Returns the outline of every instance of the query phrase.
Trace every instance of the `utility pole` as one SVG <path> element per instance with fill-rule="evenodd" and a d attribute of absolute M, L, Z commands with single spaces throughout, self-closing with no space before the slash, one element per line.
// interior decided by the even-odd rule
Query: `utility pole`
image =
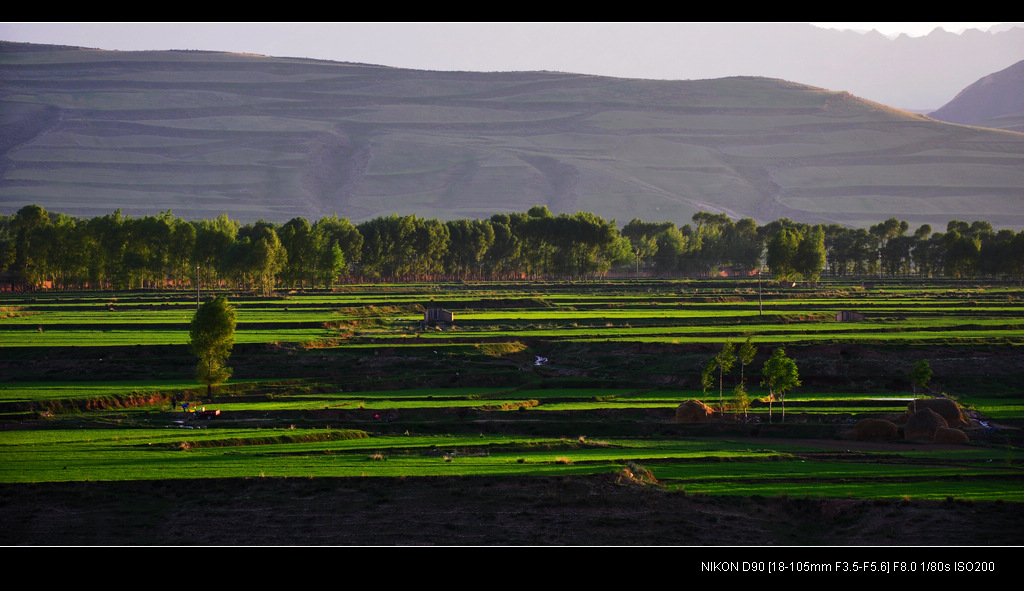
<path fill-rule="evenodd" d="M 201 265 L 197 264 L 196 269 L 197 269 L 196 274 L 197 299 L 197 311 L 200 307 L 200 286 L 199 282 L 200 272 L 200 266 Z"/>

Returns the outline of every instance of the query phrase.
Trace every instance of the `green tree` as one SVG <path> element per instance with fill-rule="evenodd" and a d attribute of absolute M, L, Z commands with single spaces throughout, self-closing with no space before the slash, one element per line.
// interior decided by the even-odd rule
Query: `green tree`
<path fill-rule="evenodd" d="M 286 267 L 288 259 L 287 251 L 283 246 L 275 231 L 269 227 L 257 228 L 249 259 L 251 276 L 256 280 L 263 296 L 271 296 L 277 281 L 277 275 Z"/>
<path fill-rule="evenodd" d="M 915 396 L 918 388 L 926 388 L 928 383 L 931 379 L 932 373 L 929 362 L 926 360 L 920 360 L 914 364 L 909 376 L 912 383 Z"/>
<path fill-rule="evenodd" d="M 487 250 L 482 263 L 489 277 L 494 278 L 514 278 L 518 276 L 522 254 L 522 244 L 520 239 L 514 232 L 511 226 L 511 217 L 505 214 L 495 214 L 488 222 L 491 227 L 494 239 L 491 245 Z"/>
<path fill-rule="evenodd" d="M 751 404 L 751 400 L 742 382 L 736 384 L 733 391 L 733 402 L 736 408 L 743 411 L 745 420 L 748 417 L 747 412 Z"/>
<path fill-rule="evenodd" d="M 286 253 L 286 260 L 280 271 L 281 280 L 294 288 L 297 284 L 304 289 L 307 281 L 315 285 L 316 268 L 323 245 L 316 242 L 322 235 L 315 232 L 309 222 L 305 218 L 297 217 L 287 222 L 277 230 L 277 237 L 280 245 Z"/>
<path fill-rule="evenodd" d="M 444 222 L 448 229 L 450 240 L 446 255 L 445 266 L 445 271 L 463 279 L 474 278 L 480 278 L 483 273 L 483 262 L 488 251 L 495 242 L 495 233 L 494 228 L 490 221 L 460 219 Z"/>
<path fill-rule="evenodd" d="M 238 222 L 230 220 L 226 214 L 221 214 L 218 218 L 211 220 L 203 220 L 194 224 L 196 228 L 196 235 L 193 253 L 196 263 L 200 268 L 200 283 L 216 285 L 221 273 L 231 271 L 228 263 L 229 251 L 236 242 L 239 230 Z"/>
<path fill-rule="evenodd" d="M 763 377 L 761 385 L 769 388 L 770 393 L 769 404 L 769 418 L 771 423 L 772 415 L 772 408 L 771 404 L 777 397 L 783 404 L 783 423 L 785 416 L 784 396 L 786 392 L 801 385 L 796 364 L 786 356 L 783 348 L 777 348 L 763 366 Z"/>
<path fill-rule="evenodd" d="M 740 363 L 741 369 L 740 385 L 745 386 L 744 373 L 744 367 L 752 362 L 757 352 L 757 348 L 752 342 L 752 338 L 748 337 L 746 341 L 741 345 L 737 349 L 736 355 L 737 359 Z"/>
<path fill-rule="evenodd" d="M 409 270 L 414 279 L 423 280 L 433 279 L 444 272 L 443 264 L 451 241 L 448 227 L 437 219 L 421 219 L 413 216 L 414 228 L 411 238 L 411 243 L 413 255 L 409 263 Z"/>
<path fill-rule="evenodd" d="M 955 220 L 947 224 L 948 231 L 942 237 L 945 248 L 944 271 L 946 276 L 957 279 L 975 276 L 980 250 L 981 242 L 979 237 L 971 234 L 965 222 L 959 222 Z"/>
<path fill-rule="evenodd" d="M 175 287 L 180 288 L 186 283 L 194 284 L 197 279 L 195 269 L 195 245 L 197 233 L 195 226 L 181 219 L 175 219 L 173 223 L 168 245 L 167 256 L 169 275 L 173 278 Z"/>
<path fill-rule="evenodd" d="M 783 228 L 770 241 L 767 248 L 767 264 L 778 281 L 791 281 L 800 275 L 796 265 L 797 254 L 800 242 L 800 234 L 796 229 Z"/>
<path fill-rule="evenodd" d="M 720 394 L 720 411 L 724 410 L 723 387 L 723 376 L 731 370 L 736 360 L 736 350 L 734 344 L 730 341 L 726 341 L 723 346 L 722 350 L 714 357 L 712 361 L 714 369 L 718 371 L 718 378 Z"/>
<path fill-rule="evenodd" d="M 707 390 L 714 385 L 715 358 L 710 359 L 703 365 L 701 375 L 701 382 L 703 393 L 702 402 L 706 404 L 706 400 Z"/>
<path fill-rule="evenodd" d="M 45 264 L 47 257 L 45 253 L 49 246 L 48 242 L 42 239 L 43 230 L 50 224 L 50 217 L 45 209 L 37 205 L 30 205 L 21 208 L 13 217 L 10 224 L 11 232 L 14 237 L 14 249 L 13 262 L 9 267 L 27 288 L 33 289 L 43 284 L 47 274 Z"/>
<path fill-rule="evenodd" d="M 678 228 L 673 224 L 654 236 L 656 243 L 656 250 L 653 256 L 655 269 L 658 273 L 667 274 L 675 273 L 679 270 L 681 257 L 686 253 L 690 246 L 690 239 Z"/>
<path fill-rule="evenodd" d="M 727 257 L 730 264 L 733 268 L 741 272 L 753 270 L 759 267 L 763 251 L 763 246 L 758 235 L 756 222 L 751 218 L 742 218 L 734 224 L 728 236 Z"/>
<path fill-rule="evenodd" d="M 658 224 L 644 222 L 638 218 L 634 218 L 620 230 L 620 234 L 630 241 L 630 251 L 635 258 L 636 270 L 638 275 L 640 266 L 657 254 L 658 246 L 656 235 L 670 227 L 675 228 L 674 222 Z"/>
<path fill-rule="evenodd" d="M 356 227 L 346 218 L 338 218 L 335 213 L 316 222 L 314 229 L 322 241 L 324 245 L 332 245 L 337 242 L 343 253 L 346 263 L 354 263 L 360 260 L 363 242 L 364 238 Z"/>
<path fill-rule="evenodd" d="M 339 275 L 340 275 L 347 269 L 347 263 L 345 259 L 344 253 L 336 239 L 330 246 L 322 249 L 319 254 L 317 266 L 317 275 L 320 282 L 328 289 L 332 288 Z"/>
<path fill-rule="evenodd" d="M 364 239 L 361 246 L 360 265 L 360 272 L 364 277 L 387 280 L 397 280 L 409 274 L 411 262 L 416 255 L 413 242 L 415 237 L 417 216 L 400 216 L 393 214 L 386 217 L 380 217 L 363 222 L 356 227 Z"/>
<path fill-rule="evenodd" d="M 218 296 L 204 304 L 198 309 L 190 325 L 189 340 L 190 351 L 198 358 L 196 376 L 199 382 L 207 385 L 207 394 L 212 395 L 213 387 L 226 381 L 232 375 L 232 370 L 227 364 L 234 342 L 234 334 L 236 322 L 235 308 L 229 304 L 226 297 Z"/>
<path fill-rule="evenodd" d="M 809 229 L 800 237 L 793 263 L 796 271 L 804 281 L 811 283 L 817 283 L 825 264 L 826 258 L 824 242 L 824 230 L 822 226 L 816 226 Z"/>

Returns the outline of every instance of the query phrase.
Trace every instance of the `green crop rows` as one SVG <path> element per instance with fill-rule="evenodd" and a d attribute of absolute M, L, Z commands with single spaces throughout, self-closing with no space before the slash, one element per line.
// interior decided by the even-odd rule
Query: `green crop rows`
<path fill-rule="evenodd" d="M 10 428 L 0 431 L 0 483 L 275 477 L 360 477 L 617 474 L 628 465 L 643 465 L 667 489 L 712 495 L 803 495 L 867 498 L 963 498 L 1024 502 L 1024 459 L 1019 435 L 989 427 L 992 420 L 1014 425 L 1024 418 L 1024 391 L 1010 379 L 986 382 L 985 372 L 948 378 L 959 403 L 983 421 L 969 444 L 958 447 L 894 443 L 885 449 L 866 448 L 837 434 L 861 418 L 900 415 L 914 396 L 899 373 L 848 380 L 850 385 L 800 388 L 785 398 L 785 406 L 764 404 L 757 373 L 771 347 L 797 348 L 796 361 L 820 381 L 832 371 L 850 372 L 871 352 L 973 356 L 1003 354 L 1012 361 L 1024 340 L 1024 287 L 937 282 L 906 285 L 823 284 L 813 289 L 710 280 L 682 281 L 346 286 L 331 292 L 287 293 L 265 299 L 228 293 L 237 310 L 236 375 L 211 400 L 191 377 L 193 363 L 185 347 L 197 295 L 181 292 L 4 294 L 0 300 L 0 350 L 13 371 L 26 364 L 53 371 L 27 370 L 0 384 L 0 415 Z M 746 386 L 756 401 L 745 416 L 763 429 L 757 438 L 735 428 L 719 430 L 673 422 L 674 408 L 692 398 L 718 406 L 718 385 L 703 392 L 695 381 L 701 363 L 729 339 L 738 344 L 749 337 L 763 352 L 747 370 Z M 440 305 L 455 313 L 454 324 L 421 327 L 423 306 Z M 823 363 L 798 355 L 833 346 L 862 353 Z M 179 407 L 184 400 L 222 413 L 205 421 Z M 848 309 L 865 315 L 856 322 L 838 322 L 835 315 Z M 725 408 L 726 424 L 743 425 L 739 411 Z M 735 372 L 725 380 L 723 401 L 730 403 Z"/>

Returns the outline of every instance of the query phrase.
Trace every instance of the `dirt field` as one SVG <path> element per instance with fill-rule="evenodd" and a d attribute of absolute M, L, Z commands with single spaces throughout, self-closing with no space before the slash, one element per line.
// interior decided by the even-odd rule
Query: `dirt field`
<path fill-rule="evenodd" d="M 767 546 L 969 546 L 1020 545 L 1024 540 L 1024 507 L 1017 503 L 948 501 L 873 501 L 784 498 L 721 498 L 680 494 L 634 484 L 618 484 L 613 476 L 560 478 L 267 479 L 11 485 L 0 485 L 0 545 L 120 545 L 139 546 L 220 545 L 243 546 L 341 545 L 348 546 L 562 546 Z"/>

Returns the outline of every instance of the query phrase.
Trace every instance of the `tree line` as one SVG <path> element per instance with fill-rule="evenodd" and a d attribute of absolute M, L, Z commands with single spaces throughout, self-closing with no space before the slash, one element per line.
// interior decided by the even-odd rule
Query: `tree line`
<path fill-rule="evenodd" d="M 135 218 L 116 212 L 88 219 L 52 212 L 33 204 L 0 219 L 0 271 L 9 287 L 23 291 L 41 288 L 111 290 L 228 287 L 268 294 L 279 288 L 329 288 L 339 282 L 368 282 L 527 279 L 592 279 L 614 274 L 671 277 L 750 275 L 765 266 L 780 281 L 816 282 L 823 276 L 949 277 L 966 278 L 985 276 L 1013 279 L 1024 278 L 1024 231 L 995 230 L 989 222 L 952 220 L 941 233 L 924 224 L 911 233 L 907 222 L 893 218 L 866 228 L 798 223 L 784 218 L 759 226 L 752 218 L 733 220 L 724 214 L 697 212 L 689 223 L 631 221 L 623 226 L 588 212 L 555 215 L 544 205 L 525 212 L 492 215 L 489 219 L 440 221 L 411 215 L 387 215 L 356 224 L 334 215 L 311 222 L 299 216 L 281 224 L 262 220 L 244 225 L 225 216 L 189 222 L 168 212 Z"/>

